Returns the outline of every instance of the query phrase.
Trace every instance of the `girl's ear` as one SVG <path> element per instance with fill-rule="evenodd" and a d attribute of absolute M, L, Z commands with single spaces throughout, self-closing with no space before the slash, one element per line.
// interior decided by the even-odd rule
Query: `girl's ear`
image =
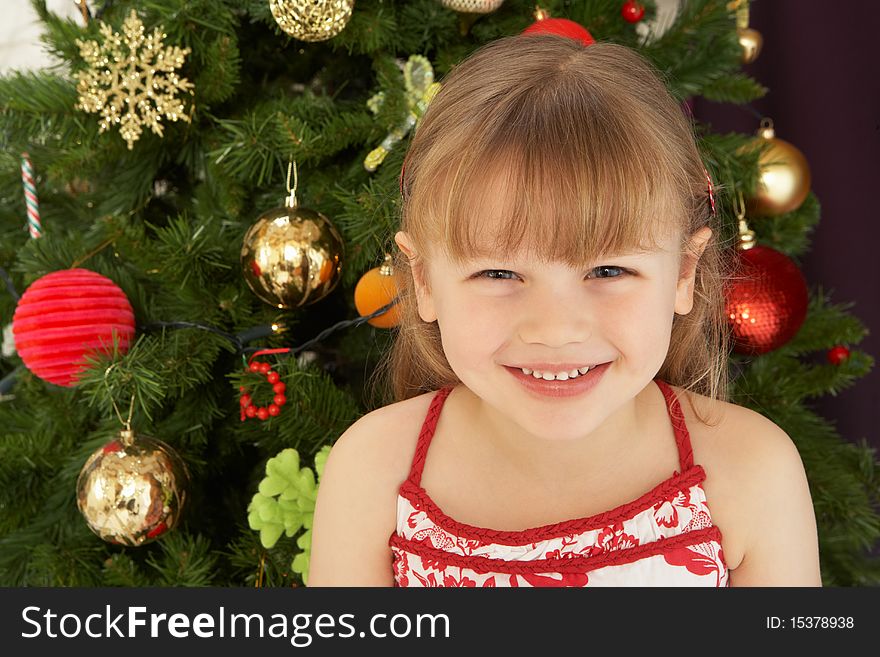
<path fill-rule="evenodd" d="M 704 226 L 693 234 L 682 258 L 676 292 L 675 307 L 675 314 L 686 315 L 693 309 L 693 298 L 696 269 L 699 260 L 712 234 L 711 228 Z"/>
<path fill-rule="evenodd" d="M 429 323 L 437 320 L 437 318 L 423 260 L 414 249 L 412 242 L 407 233 L 399 230 L 395 235 L 395 241 L 400 249 L 407 257 L 409 261 L 416 293 L 419 314 L 422 320 Z"/>

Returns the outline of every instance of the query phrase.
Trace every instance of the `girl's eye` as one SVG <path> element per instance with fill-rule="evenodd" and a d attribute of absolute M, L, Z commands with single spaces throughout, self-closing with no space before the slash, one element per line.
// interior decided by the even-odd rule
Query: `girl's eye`
<path fill-rule="evenodd" d="M 509 274 L 513 275 L 513 272 L 505 270 L 486 270 L 478 273 L 476 276 L 478 278 L 488 278 L 494 280 L 513 280 L 503 275 L 504 274 Z M 503 274 L 500 276 L 496 276 L 493 274 Z"/>
<path fill-rule="evenodd" d="M 608 270 L 617 271 L 621 273 L 617 275 L 605 275 L 601 274 L 596 277 L 599 278 L 620 278 L 628 272 L 626 270 L 620 267 L 612 266 L 598 266 L 593 269 L 592 272 L 607 272 Z"/>
<path fill-rule="evenodd" d="M 591 278 L 608 279 L 620 278 L 628 272 L 624 268 L 613 266 L 597 266 L 590 273 L 598 272 L 598 274 Z M 512 276 L 517 276 L 513 272 L 506 270 L 485 270 L 476 274 L 476 278 L 487 278 L 493 280 L 513 280 Z M 611 270 L 611 274 L 607 273 Z M 510 277 L 506 276 L 509 273 Z M 614 274 L 615 271 L 619 273 Z"/>

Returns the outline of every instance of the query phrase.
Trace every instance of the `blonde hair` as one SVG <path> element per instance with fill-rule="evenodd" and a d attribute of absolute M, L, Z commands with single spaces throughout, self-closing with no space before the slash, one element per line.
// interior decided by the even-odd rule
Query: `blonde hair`
<path fill-rule="evenodd" d="M 681 253 L 693 232 L 709 224 L 713 233 L 696 268 L 693 309 L 686 315 L 674 315 L 669 352 L 657 376 L 686 390 L 727 401 L 728 334 L 723 312 L 723 281 L 727 274 L 707 191 L 707 178 L 691 125 L 649 62 L 626 46 L 600 42 L 586 47 L 570 39 L 549 35 L 501 37 L 481 47 L 447 75 L 414 134 L 406 156 L 402 176 L 401 230 L 409 234 L 419 262 L 433 249 L 442 249 L 454 262 L 473 255 L 510 254 L 524 243 L 535 257 L 580 266 L 598 257 L 635 249 L 654 249 L 662 235 L 678 234 Z M 411 263 L 403 252 L 396 249 L 393 262 L 399 277 L 398 326 L 394 328 L 393 343 L 379 363 L 373 379 L 393 394 L 390 401 L 399 401 L 460 382 L 446 359 L 437 322 L 426 323 L 419 317 Z M 499 190 L 492 213 L 484 211 L 488 190 Z"/>

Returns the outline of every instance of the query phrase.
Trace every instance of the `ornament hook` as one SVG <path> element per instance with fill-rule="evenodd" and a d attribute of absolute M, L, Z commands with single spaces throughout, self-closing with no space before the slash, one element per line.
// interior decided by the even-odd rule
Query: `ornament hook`
<path fill-rule="evenodd" d="M 737 249 L 744 251 L 753 248 L 756 244 L 754 231 L 750 229 L 746 221 L 746 214 L 744 198 L 741 190 L 737 190 L 737 195 L 733 202 L 735 215 L 738 221 L 738 238 Z"/>
<path fill-rule="evenodd" d="M 296 191 L 298 183 L 297 169 L 295 161 L 291 159 L 288 165 L 286 187 L 289 195 L 287 199 L 285 199 L 285 207 L 292 208 L 297 207 Z M 290 187 L 291 171 L 293 171 L 294 183 L 293 188 Z"/>
<path fill-rule="evenodd" d="M 125 427 L 121 433 L 124 444 L 129 444 L 133 437 L 133 433 L 131 429 L 131 422 L 133 415 L 133 411 L 135 399 L 135 394 L 132 394 L 128 416 L 127 420 L 123 420 L 118 407 L 112 395 L 107 379 L 108 374 L 117 363 L 112 363 L 105 371 L 104 378 L 104 383 L 110 397 L 111 403 L 121 424 Z"/>

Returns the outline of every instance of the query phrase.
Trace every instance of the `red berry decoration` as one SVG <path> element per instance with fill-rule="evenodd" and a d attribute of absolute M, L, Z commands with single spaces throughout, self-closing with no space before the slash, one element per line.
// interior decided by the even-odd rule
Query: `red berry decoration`
<path fill-rule="evenodd" d="M 829 362 L 835 365 L 839 365 L 843 361 L 849 358 L 850 352 L 847 348 L 841 345 L 837 345 L 827 352 L 827 358 Z"/>
<path fill-rule="evenodd" d="M 132 308 L 125 294 L 112 280 L 93 271 L 82 269 L 69 269 L 50 273 L 38 279 L 26 289 L 17 306 L 13 318 L 13 332 L 17 351 L 25 365 L 33 374 L 48 382 L 67 387 L 74 386 L 83 367 L 85 356 L 96 351 L 111 352 L 116 335 L 120 353 L 126 353 L 135 334 L 135 320 Z"/>
<path fill-rule="evenodd" d="M 799 330 L 806 317 L 808 304 L 808 291 L 806 281 L 795 263 L 784 254 L 771 248 L 757 245 L 752 248 L 737 252 L 737 271 L 732 284 L 725 290 L 727 319 L 733 334 L 734 349 L 737 353 L 755 355 L 762 354 L 776 349 L 788 342 Z"/>
<path fill-rule="evenodd" d="M 253 403 L 251 395 L 247 393 L 247 386 L 240 386 L 239 389 L 242 394 L 240 398 L 241 414 L 241 421 L 256 417 L 262 420 L 278 416 L 280 412 L 280 407 L 286 403 L 285 391 L 287 386 L 281 381 L 278 373 L 273 371 L 269 363 L 254 361 L 247 366 L 250 372 L 264 375 L 273 388 L 274 395 L 273 402 L 267 406 L 258 407 Z"/>
<path fill-rule="evenodd" d="M 643 18 L 645 11 L 643 6 L 633 0 L 627 0 L 622 7 L 621 14 L 626 21 L 632 23 L 637 23 Z"/>

